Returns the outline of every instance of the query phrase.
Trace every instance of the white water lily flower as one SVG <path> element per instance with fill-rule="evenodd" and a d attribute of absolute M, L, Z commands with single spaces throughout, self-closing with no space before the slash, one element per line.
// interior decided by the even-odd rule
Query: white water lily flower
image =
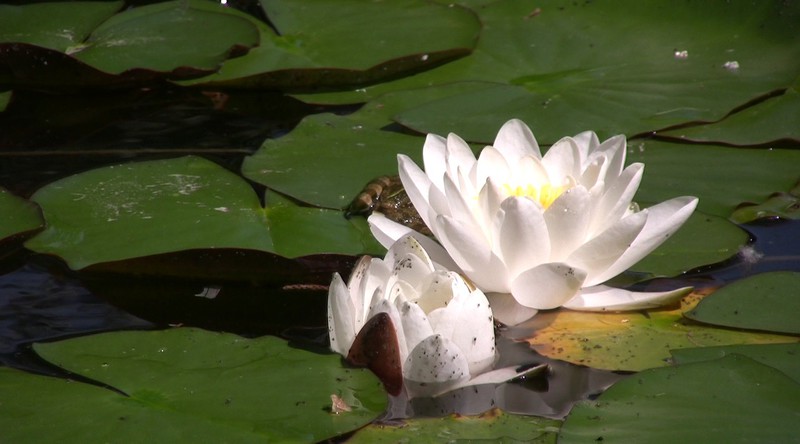
<path fill-rule="evenodd" d="M 484 147 L 477 160 L 467 144 L 453 133 L 447 139 L 434 135 L 428 135 L 423 149 L 424 171 L 405 155 L 398 155 L 399 173 L 406 191 L 427 226 L 467 277 L 488 294 L 497 320 L 513 325 L 529 318 L 539 310 L 560 307 L 582 310 L 623 310 L 647 308 L 672 302 L 688 292 L 686 288 L 664 293 L 637 293 L 599 285 L 629 268 L 660 245 L 686 221 L 697 205 L 697 198 L 688 196 L 675 198 L 640 211 L 631 201 L 642 179 L 643 163 L 634 163 L 625 168 L 626 144 L 625 136 L 614 136 L 601 144 L 594 132 L 586 132 L 559 140 L 543 157 L 531 130 L 519 120 L 511 120 L 500 129 L 493 146 Z M 385 246 L 411 230 L 374 213 L 369 220 L 374 235 Z"/>
<path fill-rule="evenodd" d="M 502 382 L 519 375 L 511 368 L 491 371 L 496 360 L 494 326 L 491 308 L 485 295 L 479 290 L 471 288 L 459 274 L 445 269 L 431 260 L 429 255 L 413 237 L 407 235 L 391 246 L 384 260 L 366 256 L 359 261 L 346 285 L 338 274 L 334 275 L 328 298 L 328 320 L 331 349 L 347 358 L 357 336 L 369 319 L 381 313 L 388 313 L 396 332 L 404 385 L 409 397 L 432 396 L 467 385 Z"/>

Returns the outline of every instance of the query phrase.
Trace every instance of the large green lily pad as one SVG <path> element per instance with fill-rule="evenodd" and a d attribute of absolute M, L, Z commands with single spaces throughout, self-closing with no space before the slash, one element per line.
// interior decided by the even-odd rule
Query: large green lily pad
<path fill-rule="evenodd" d="M 659 133 L 659 135 L 684 140 L 702 142 L 725 143 L 739 145 L 752 145 L 783 142 L 788 143 L 800 143 L 800 95 L 796 86 L 789 89 L 783 94 L 737 112 L 718 122 L 712 124 L 688 127 Z"/>
<path fill-rule="evenodd" d="M 162 78 L 189 78 L 212 72 L 225 59 L 258 44 L 258 31 L 250 20 L 231 14 L 221 5 L 201 0 L 177 0 L 128 9 L 113 15 L 122 2 L 83 2 L 72 4 L 47 3 L 3 8 L 0 31 L 0 66 L 5 66 L 5 73 L 0 78 L 4 83 L 38 87 L 51 87 L 101 85 L 122 85 Z"/>
<path fill-rule="evenodd" d="M 201 0 L 180 0 L 130 9 L 114 16 L 95 29 L 86 41 L 81 42 L 81 48 L 75 48 L 72 53 L 78 59 L 103 71 L 116 74 L 132 69 L 144 69 L 167 72 L 183 67 L 208 70 L 214 69 L 228 57 L 232 50 L 249 48 L 258 44 L 258 33 L 250 21 L 227 13 L 221 6 L 212 11 L 208 7 L 209 2 Z M 205 7 L 194 7 L 195 3 Z"/>
<path fill-rule="evenodd" d="M 708 361 L 735 354 L 742 355 L 779 370 L 800 384 L 800 360 L 798 356 L 800 352 L 800 342 L 790 344 L 771 344 L 749 345 L 739 345 L 715 347 L 689 348 L 672 351 L 673 361 L 679 365 L 695 362 Z"/>
<path fill-rule="evenodd" d="M 469 54 L 476 42 L 480 28 L 479 21 L 472 12 L 464 8 L 413 0 L 374 3 L 355 0 L 278 0 L 262 3 L 265 12 L 278 34 L 264 24 L 258 24 L 262 44 L 246 57 L 226 62 L 219 73 L 183 84 L 196 84 L 256 88 L 302 90 L 359 85 L 377 82 L 429 69 L 450 60 Z"/>
<path fill-rule="evenodd" d="M 515 415 L 494 409 L 477 416 L 468 416 L 454 415 L 443 418 L 419 418 L 404 420 L 396 424 L 371 424 L 360 430 L 347 442 L 352 444 L 363 443 L 442 442 L 455 443 L 465 443 L 483 440 L 494 442 L 515 442 L 535 444 L 555 443 L 560 421 L 529 416 Z"/>
<path fill-rule="evenodd" d="M 9 42 L 22 43 L 39 46 L 62 52 L 67 52 L 69 48 L 85 40 L 96 27 L 119 11 L 125 3 L 121 1 L 107 1 L 103 2 L 90 1 L 42 3 L 35 3 L 21 6 L 5 5 L 0 5 L 0 42 Z"/>
<path fill-rule="evenodd" d="M 246 339 L 235 335 L 183 328 L 165 331 L 109 333 L 47 344 L 37 344 L 34 349 L 47 360 L 77 374 L 108 385 L 109 389 L 79 382 L 33 375 L 6 368 L 1 369 L 0 392 L 4 401 L 0 406 L 0 424 L 4 439 L 14 442 L 56 441 L 70 443 L 123 441 L 130 442 L 164 441 L 177 442 L 317 442 L 356 428 L 370 421 L 385 408 L 386 397 L 378 380 L 366 370 L 343 368 L 339 355 L 320 355 L 289 347 L 285 341 L 272 337 Z M 330 409 L 332 394 L 339 396 L 352 410 L 335 415 Z"/>
<path fill-rule="evenodd" d="M 491 86 L 484 83 L 454 83 L 445 88 L 425 89 L 388 94 L 366 104 L 356 112 L 346 116 L 319 114 L 306 117 L 292 132 L 278 139 L 268 139 L 255 154 L 246 158 L 242 167 L 243 176 L 307 203 L 327 208 L 344 208 L 370 180 L 380 176 L 397 174 L 397 154 L 403 153 L 420 162 L 424 138 L 392 131 L 383 127 L 390 123 L 389 117 L 399 110 L 443 95 L 456 94 L 465 90 Z"/>
<path fill-rule="evenodd" d="M 742 202 L 761 202 L 776 190 L 790 190 L 798 179 L 797 165 L 800 165 L 800 151 L 788 149 L 772 149 L 734 148 L 710 145 L 691 145 L 635 140 L 628 143 L 628 162 L 644 162 L 645 168 L 642 182 L 635 200 L 658 202 L 680 195 L 693 195 L 699 197 L 698 210 L 721 217 L 729 217 L 732 211 Z"/>
<path fill-rule="evenodd" d="M 651 310 L 646 313 L 596 313 L 559 310 L 539 313 L 525 326 L 534 329 L 532 336 L 527 340 L 535 351 L 548 357 L 600 369 L 637 371 L 667 365 L 671 350 L 686 348 L 739 344 L 786 343 L 798 343 L 798 337 L 715 328 L 683 319 L 683 314 L 696 305 L 702 296 L 694 293 L 684 298 L 681 308 L 656 310 Z"/>
<path fill-rule="evenodd" d="M 795 28 L 800 7 L 775 0 L 755 4 L 745 1 L 692 3 L 620 1 L 610 2 L 543 1 L 536 4 L 522 0 L 496 2 L 476 9 L 484 28 L 473 55 L 419 75 L 340 96 L 302 96 L 310 102 L 367 100 L 385 92 L 469 80 L 496 82 L 496 88 L 465 92 L 461 95 L 439 99 L 400 113 L 394 119 L 415 131 L 443 134 L 453 130 L 472 142 L 491 142 L 501 124 L 511 118 L 521 118 L 530 124 L 541 143 L 550 144 L 564 136 L 590 129 L 605 137 L 620 133 L 634 135 L 692 121 L 715 121 L 753 99 L 790 85 L 800 70 L 800 38 Z"/>
<path fill-rule="evenodd" d="M 770 272 L 749 277 L 729 284 L 717 291 L 710 297 L 700 302 L 697 307 L 686 313 L 687 317 L 701 322 L 729 327 L 795 334 L 800 334 L 800 296 L 797 291 L 800 287 L 800 272 Z"/>
<path fill-rule="evenodd" d="M 566 420 L 559 434 L 559 443 L 634 442 L 641 443 L 668 443 L 685 442 L 726 443 L 737 442 L 760 443 L 793 442 L 800 433 L 800 385 L 780 371 L 740 355 L 733 355 L 717 360 L 648 370 L 633 376 L 616 384 L 594 401 L 587 401 L 577 405 Z"/>
<path fill-rule="evenodd" d="M 251 186 L 237 175 L 205 159 L 188 156 L 181 158 L 133 163 L 100 168 L 54 182 L 36 192 L 31 199 L 41 206 L 47 225 L 45 230 L 27 242 L 26 247 L 37 252 L 61 256 L 72 269 L 81 269 L 94 264 L 197 249 L 237 249 L 254 250 L 292 257 L 323 253 L 354 254 L 379 250 L 363 220 L 346 221 L 339 211 L 307 209 L 285 201 L 274 207 L 263 208 Z M 303 242 L 292 242 L 299 237 L 306 237 Z"/>

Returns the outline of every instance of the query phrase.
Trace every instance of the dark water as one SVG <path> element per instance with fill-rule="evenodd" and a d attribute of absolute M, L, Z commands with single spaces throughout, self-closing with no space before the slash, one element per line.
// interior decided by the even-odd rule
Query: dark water
<path fill-rule="evenodd" d="M 167 89 L 131 91 L 104 95 L 62 96 L 31 92 L 16 93 L 12 103 L 0 117 L 0 185 L 25 198 L 49 182 L 88 169 L 121 162 L 197 154 L 237 171 L 244 156 L 255 151 L 265 139 L 279 137 L 292 129 L 306 115 L 321 112 L 348 113 L 358 107 L 313 107 L 278 94 L 248 92 L 229 94 Z M 205 288 L 218 283 L 198 280 L 148 280 L 117 276 L 101 278 L 73 273 L 62 262 L 22 251 L 0 262 L 0 364 L 51 374 L 59 373 L 32 353 L 29 343 L 112 330 L 160 328 L 184 324 L 254 336 L 265 334 L 280 335 L 307 349 L 325 349 L 326 290 L 317 288 L 288 288 L 248 283 L 226 283 L 218 289 L 234 296 L 235 304 L 223 305 L 196 296 Z M 501 337 L 501 365 L 550 364 L 551 372 L 509 384 L 462 389 L 435 400 L 416 400 L 410 404 L 394 402 L 389 416 L 400 417 L 408 415 L 436 416 L 453 412 L 478 413 L 497 405 L 508 411 L 562 418 L 575 401 L 598 393 L 623 376 L 553 361 L 538 356 L 523 345 Z M 742 254 L 724 263 L 698 269 L 676 279 L 695 286 L 717 286 L 748 275 L 767 271 L 800 269 L 800 226 L 797 221 L 769 220 L 744 226 L 754 237 L 753 250 L 763 256 Z M 346 273 L 350 263 L 333 264 Z"/>

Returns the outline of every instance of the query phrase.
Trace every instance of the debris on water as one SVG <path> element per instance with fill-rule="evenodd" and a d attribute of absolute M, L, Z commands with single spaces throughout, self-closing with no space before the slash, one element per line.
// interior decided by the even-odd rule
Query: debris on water
<path fill-rule="evenodd" d="M 724 68 L 730 71 L 736 71 L 738 70 L 740 66 L 738 62 L 739 61 L 728 61 L 723 64 Z"/>
<path fill-rule="evenodd" d="M 674 58 L 677 59 L 683 60 L 688 58 L 688 50 L 675 50 L 674 53 Z"/>

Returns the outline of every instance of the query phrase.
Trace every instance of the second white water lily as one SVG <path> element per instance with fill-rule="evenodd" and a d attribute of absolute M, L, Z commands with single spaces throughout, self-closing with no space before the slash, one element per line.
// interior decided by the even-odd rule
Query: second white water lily
<path fill-rule="evenodd" d="M 365 257 L 355 266 L 347 286 L 336 273 L 330 287 L 328 301 L 328 320 L 331 349 L 346 357 L 350 356 L 357 337 L 372 318 L 384 313 L 388 315 L 395 333 L 404 389 L 410 397 L 435 395 L 467 385 L 505 381 L 519 375 L 514 368 L 492 370 L 496 360 L 494 326 L 492 312 L 487 299 L 481 291 L 470 287 L 457 273 L 445 269 L 431 260 L 428 254 L 414 238 L 409 236 L 401 239 L 392 246 L 384 259 Z M 389 344 L 380 344 L 381 348 L 391 348 Z"/>
<path fill-rule="evenodd" d="M 467 144 L 453 133 L 447 139 L 429 134 L 423 149 L 424 171 L 405 155 L 398 155 L 400 177 L 408 195 L 428 227 L 466 276 L 489 295 L 496 317 L 504 323 L 515 324 L 533 316 L 537 310 L 563 307 L 585 310 L 619 310 L 647 308 L 670 302 L 686 293 L 686 289 L 662 293 L 636 293 L 600 285 L 639 261 L 667 239 L 687 220 L 697 205 L 697 198 L 689 196 L 678 197 L 640 211 L 632 201 L 641 180 L 644 166 L 638 162 L 625 167 L 626 139 L 619 135 L 600 143 L 595 133 L 587 132 L 560 140 L 543 156 L 530 129 L 519 120 L 511 120 L 501 128 L 493 145 L 484 148 L 477 159 Z M 374 213 L 370 218 L 372 231 L 381 243 L 387 246 L 411 230 Z"/>

